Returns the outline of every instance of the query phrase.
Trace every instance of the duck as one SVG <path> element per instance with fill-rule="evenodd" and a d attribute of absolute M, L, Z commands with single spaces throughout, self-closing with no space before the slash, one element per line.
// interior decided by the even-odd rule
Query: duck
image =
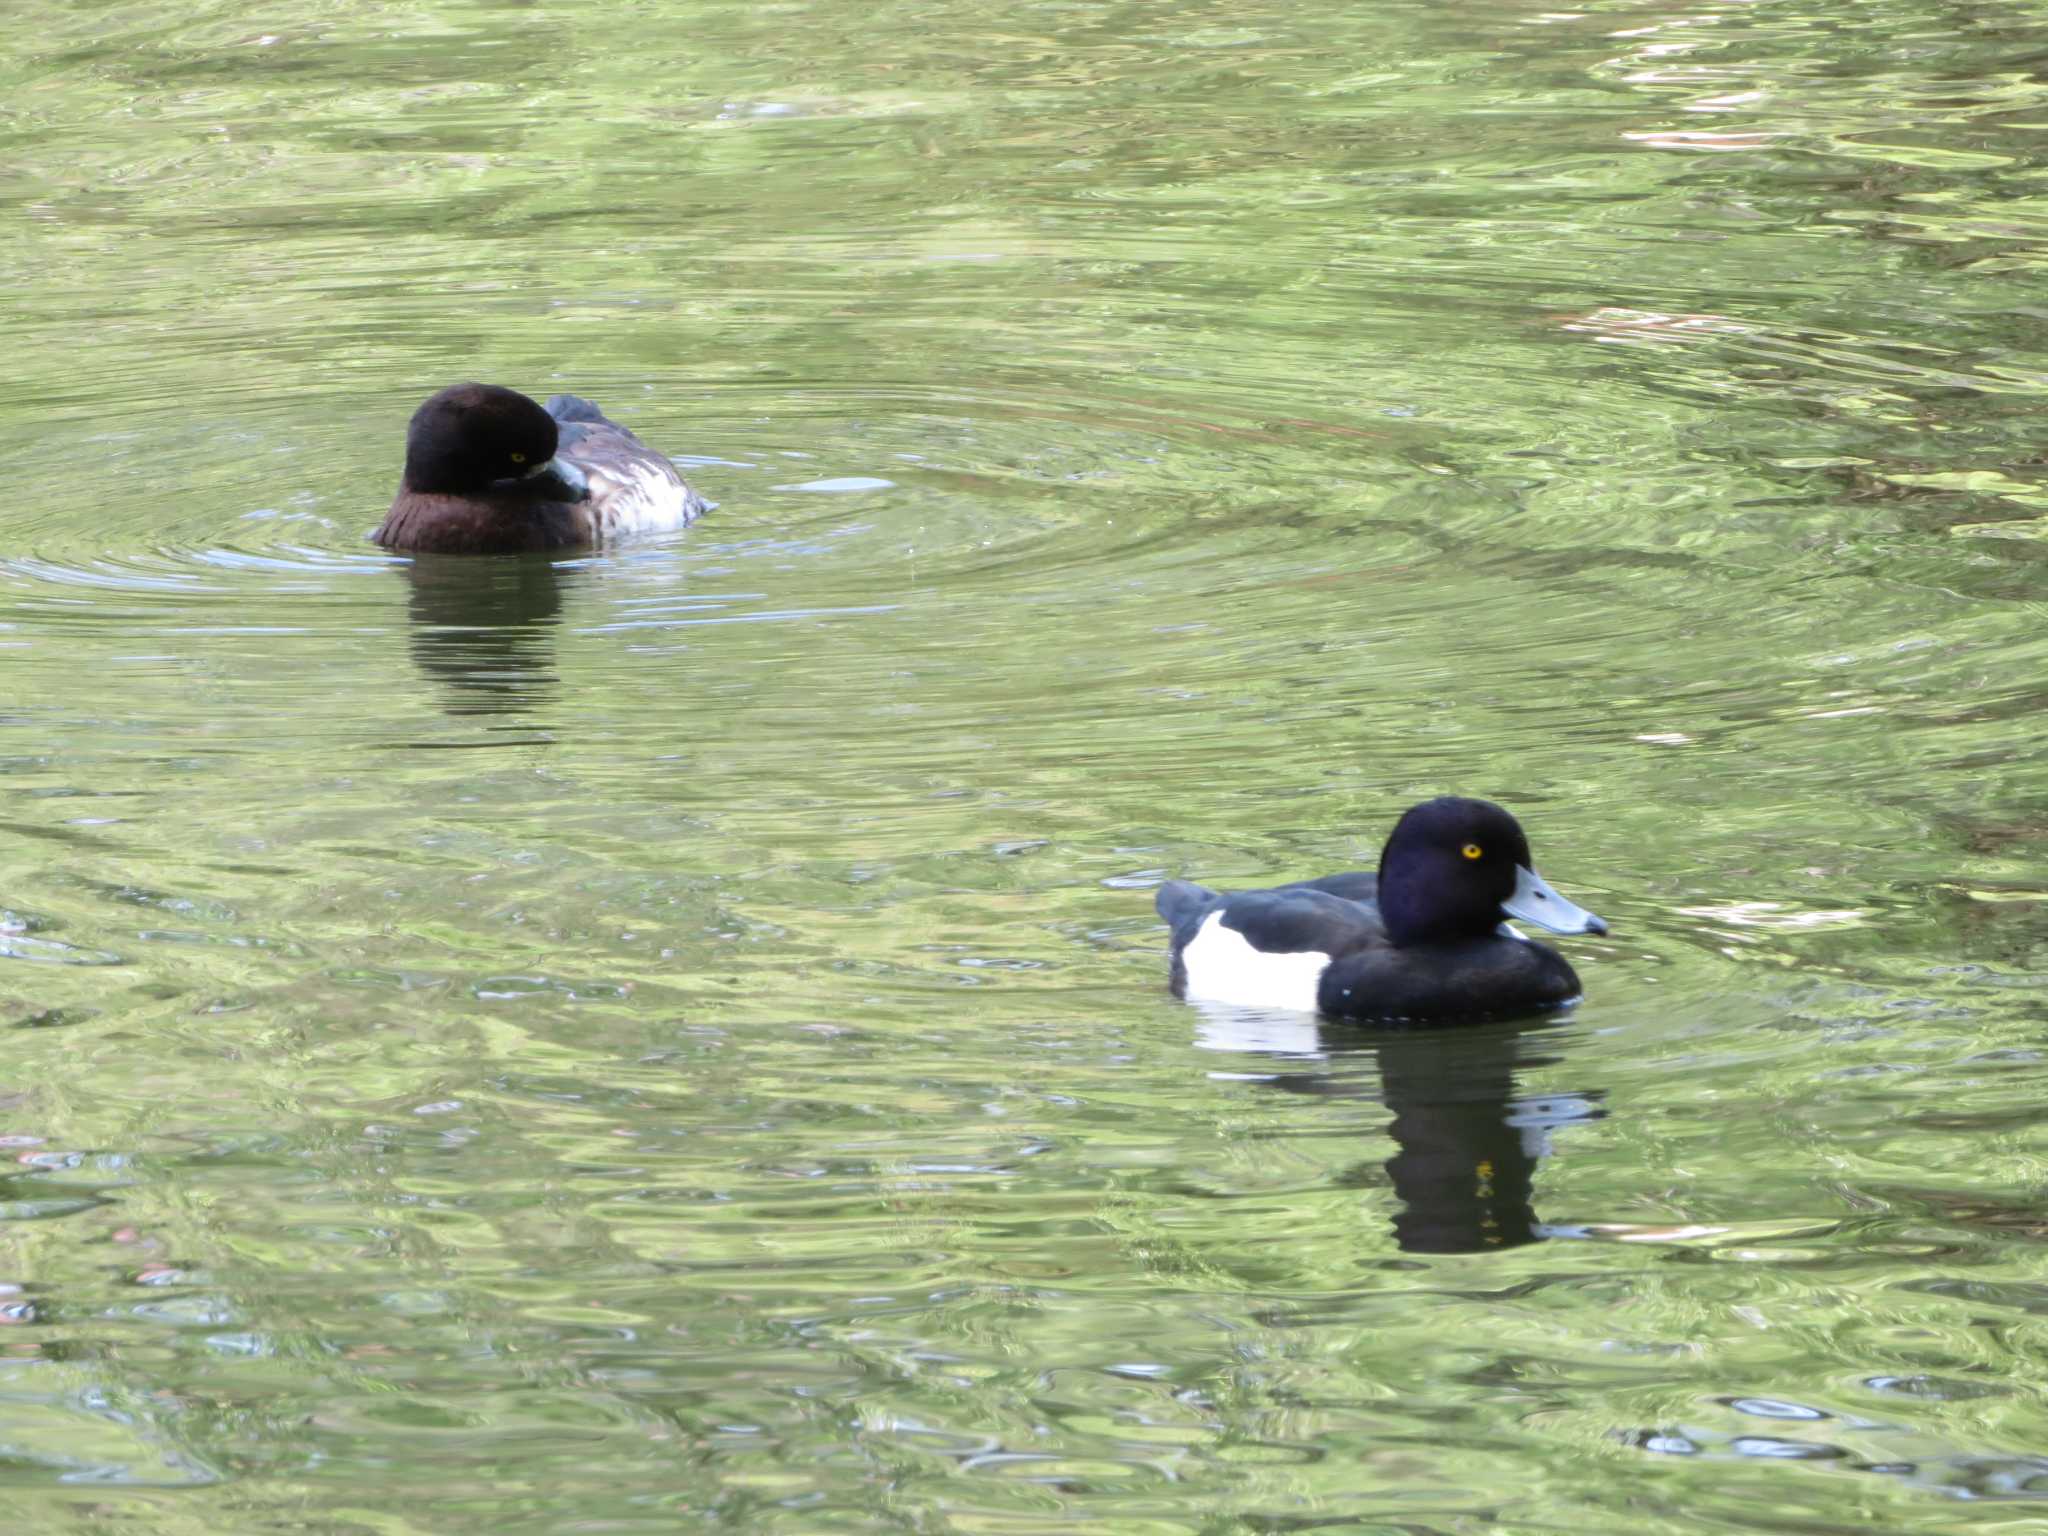
<path fill-rule="evenodd" d="M 672 530 L 693 522 L 708 506 L 669 461 L 587 399 L 567 393 L 550 397 L 544 406 L 511 388 L 470 382 L 444 387 L 421 404 L 409 421 L 403 479 L 388 513 L 370 538 L 388 550 L 410 553 L 498 554 L 593 547 L 626 535 Z"/>
<path fill-rule="evenodd" d="M 1442 795 L 1406 809 L 1384 845 L 1376 872 L 1352 871 L 1264 889 L 1217 891 L 1186 880 L 1169 880 L 1156 891 L 1155 908 L 1171 929 L 1170 988 L 1175 997 L 1255 1008 L 1288 1009 L 1362 1023 L 1431 1023 L 1541 1011 L 1576 1002 L 1582 990 L 1574 969 L 1556 950 L 1522 936 L 1508 920 L 1519 919 L 1559 934 L 1606 934 L 1607 923 L 1559 894 L 1536 873 L 1524 831 L 1512 813 L 1487 800 Z"/>

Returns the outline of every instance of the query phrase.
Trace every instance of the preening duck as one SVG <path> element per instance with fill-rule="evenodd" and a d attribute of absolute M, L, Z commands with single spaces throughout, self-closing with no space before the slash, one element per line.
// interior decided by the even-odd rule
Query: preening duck
<path fill-rule="evenodd" d="M 620 536 L 685 527 L 707 507 L 670 461 L 582 397 L 557 394 L 543 406 L 510 388 L 466 382 L 438 391 L 420 406 L 409 423 L 404 474 L 398 493 L 372 540 L 397 552 L 484 554 L 569 549 L 605 544 Z"/>

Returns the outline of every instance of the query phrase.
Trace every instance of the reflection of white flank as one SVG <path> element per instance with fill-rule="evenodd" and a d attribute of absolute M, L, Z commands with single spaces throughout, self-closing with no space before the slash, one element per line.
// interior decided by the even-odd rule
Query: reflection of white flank
<path fill-rule="evenodd" d="M 1197 1015 L 1194 1043 L 1198 1048 L 1213 1051 L 1283 1057 L 1299 1060 L 1325 1061 L 1318 1018 L 1302 1012 L 1276 1008 L 1258 1008 L 1190 998 Z M 1268 1076 L 1272 1073 L 1211 1073 L 1218 1078 Z"/>
<path fill-rule="evenodd" d="M 1222 925 L 1222 912 L 1212 912 L 1182 952 L 1188 998 L 1258 1007 L 1285 1008 L 1314 1013 L 1317 1002 L 1317 984 L 1331 957 L 1322 951 L 1266 952 L 1255 948 L 1240 932 Z"/>

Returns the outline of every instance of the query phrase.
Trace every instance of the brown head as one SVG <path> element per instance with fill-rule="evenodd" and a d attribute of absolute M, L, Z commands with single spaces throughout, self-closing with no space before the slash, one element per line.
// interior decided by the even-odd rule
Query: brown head
<path fill-rule="evenodd" d="M 421 494 L 460 496 L 515 490 L 531 498 L 568 502 L 586 500 L 589 486 L 580 472 L 555 460 L 559 437 L 556 420 L 540 405 L 517 391 L 499 386 L 463 382 L 437 392 L 420 406 L 409 423 L 403 490 Z"/>

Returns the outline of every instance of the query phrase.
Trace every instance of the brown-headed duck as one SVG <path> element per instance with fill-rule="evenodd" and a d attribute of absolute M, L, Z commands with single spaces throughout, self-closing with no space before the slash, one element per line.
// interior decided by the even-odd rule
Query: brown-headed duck
<path fill-rule="evenodd" d="M 630 430 L 608 419 L 594 403 L 573 395 L 552 396 L 544 407 L 510 388 L 465 382 L 439 391 L 420 406 L 409 423 L 404 479 L 382 524 L 370 537 L 392 551 L 485 554 L 566 549 L 601 545 L 621 536 L 683 528 L 707 508 L 666 457 L 649 448 Z"/>

